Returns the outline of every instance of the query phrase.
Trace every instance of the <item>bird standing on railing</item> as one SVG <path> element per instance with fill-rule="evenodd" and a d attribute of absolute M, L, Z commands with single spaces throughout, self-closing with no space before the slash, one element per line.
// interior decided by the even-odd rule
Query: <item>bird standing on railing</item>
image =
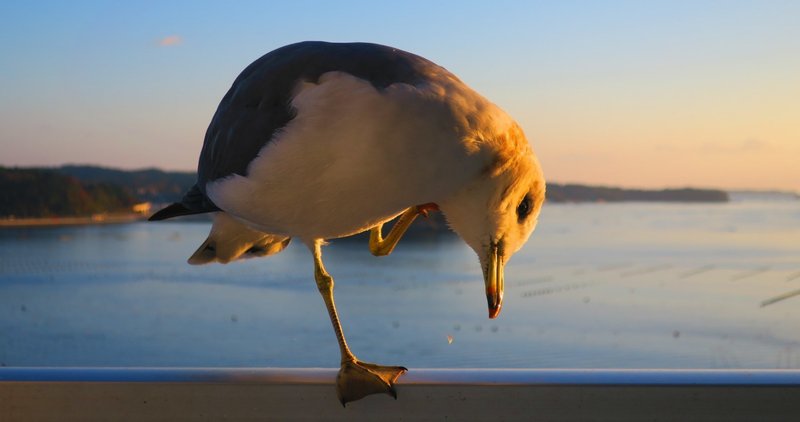
<path fill-rule="evenodd" d="M 333 279 L 323 267 L 321 248 L 325 239 L 338 238 L 370 230 L 370 249 L 374 255 L 388 255 L 417 215 L 440 209 L 453 230 L 477 253 L 483 269 L 490 319 L 499 315 L 504 286 L 503 269 L 508 259 L 524 244 L 535 227 L 546 189 L 540 166 L 520 127 L 502 110 L 464 84 L 449 71 L 421 57 L 393 48 L 374 44 L 305 42 L 282 47 L 259 58 L 242 72 L 222 100 L 208 128 L 199 161 L 197 184 L 179 201 L 152 215 L 152 221 L 197 213 L 216 212 L 209 237 L 191 257 L 189 263 L 228 262 L 241 258 L 274 254 L 285 248 L 292 237 L 300 239 L 313 253 L 315 280 L 327 307 L 341 351 L 341 368 L 337 377 L 337 393 L 342 404 L 375 393 L 395 394 L 394 381 L 407 370 L 403 367 L 376 365 L 359 361 L 348 348 L 333 301 Z M 399 216 L 386 238 L 382 237 L 382 225 Z"/>

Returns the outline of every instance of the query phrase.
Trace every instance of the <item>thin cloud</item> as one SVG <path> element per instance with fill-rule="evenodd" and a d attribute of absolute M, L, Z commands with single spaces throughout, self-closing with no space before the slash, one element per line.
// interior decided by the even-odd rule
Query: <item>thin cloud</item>
<path fill-rule="evenodd" d="M 771 149 L 771 145 L 767 142 L 759 139 L 753 138 L 748 138 L 742 142 L 740 146 L 740 150 L 747 151 L 762 150 L 766 150 Z"/>
<path fill-rule="evenodd" d="M 158 41 L 158 45 L 164 47 L 172 46 L 176 46 L 182 44 L 183 40 L 181 36 L 175 35 L 171 35 L 161 39 Z"/>
<path fill-rule="evenodd" d="M 714 155 L 721 155 L 747 153 L 766 152 L 770 152 L 774 150 L 773 146 L 770 142 L 755 138 L 748 138 L 741 141 L 725 142 L 718 142 L 714 141 L 695 144 L 659 144 L 654 147 L 656 151 L 668 153 L 696 153 Z"/>
<path fill-rule="evenodd" d="M 711 154 L 726 154 L 747 153 L 767 151 L 771 149 L 769 142 L 754 138 L 748 138 L 738 142 L 725 143 L 713 142 L 706 142 L 700 146 L 700 152 Z"/>

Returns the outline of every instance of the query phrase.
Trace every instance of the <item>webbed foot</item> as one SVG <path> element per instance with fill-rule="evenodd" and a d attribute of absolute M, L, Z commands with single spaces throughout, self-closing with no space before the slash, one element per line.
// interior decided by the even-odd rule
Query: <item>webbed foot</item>
<path fill-rule="evenodd" d="M 368 395 L 382 393 L 388 394 L 397 399 L 397 394 L 393 384 L 401 375 L 407 371 L 407 368 L 400 366 L 383 366 L 354 360 L 343 363 L 337 376 L 337 394 L 339 399 L 343 406 L 348 402 L 358 400 Z"/>

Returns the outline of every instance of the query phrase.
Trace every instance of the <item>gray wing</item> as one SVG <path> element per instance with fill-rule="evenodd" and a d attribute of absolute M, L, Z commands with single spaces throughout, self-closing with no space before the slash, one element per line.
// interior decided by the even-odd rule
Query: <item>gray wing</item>
<path fill-rule="evenodd" d="M 206 195 L 205 188 L 209 182 L 234 174 L 246 176 L 248 165 L 281 128 L 285 127 L 296 115 L 291 103 L 293 89 L 301 81 L 316 82 L 322 74 L 332 71 L 343 71 L 370 82 L 377 89 L 383 89 L 395 83 L 417 84 L 442 71 L 441 67 L 421 57 L 398 49 L 371 43 L 332 43 L 309 41 L 289 45 L 270 52 L 255 61 L 242 71 L 221 101 L 208 127 L 198 165 L 198 182 L 186 195 L 180 203 L 174 204 L 153 216 L 160 219 L 219 210 Z"/>

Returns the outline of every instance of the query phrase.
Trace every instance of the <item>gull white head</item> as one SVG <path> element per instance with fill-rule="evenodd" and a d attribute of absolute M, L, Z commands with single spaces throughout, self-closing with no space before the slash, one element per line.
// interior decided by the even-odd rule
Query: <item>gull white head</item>
<path fill-rule="evenodd" d="M 453 196 L 439 204 L 451 228 L 477 253 L 483 270 L 490 318 L 495 318 L 501 310 L 504 285 L 504 265 L 525 243 L 535 228 L 540 211 L 545 198 L 545 181 L 539 164 L 522 131 L 515 123 L 509 129 L 482 142 L 481 153 L 488 153 L 491 159 L 481 174 Z"/>

